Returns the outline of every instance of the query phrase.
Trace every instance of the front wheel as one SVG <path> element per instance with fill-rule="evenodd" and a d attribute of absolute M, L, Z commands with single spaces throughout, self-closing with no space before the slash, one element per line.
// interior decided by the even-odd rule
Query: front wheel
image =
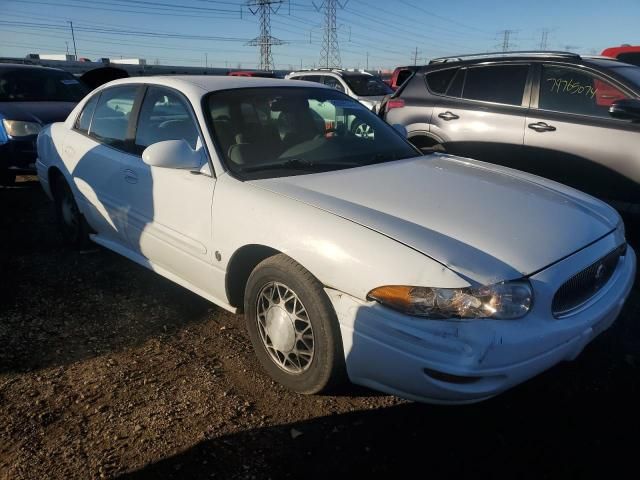
<path fill-rule="evenodd" d="M 66 243 L 76 248 L 82 248 L 88 244 L 89 236 L 88 238 L 89 229 L 85 219 L 78 207 L 72 192 L 68 184 L 63 177 L 57 177 L 54 182 L 54 200 L 56 216 L 63 239 Z"/>
<path fill-rule="evenodd" d="M 337 316 L 320 282 L 304 268 L 286 255 L 280 254 L 264 260 L 251 273 L 245 292 L 245 318 L 249 335 L 258 359 L 262 366 L 273 379 L 294 391 L 305 394 L 313 394 L 325 391 L 342 383 L 346 377 L 342 344 Z"/>

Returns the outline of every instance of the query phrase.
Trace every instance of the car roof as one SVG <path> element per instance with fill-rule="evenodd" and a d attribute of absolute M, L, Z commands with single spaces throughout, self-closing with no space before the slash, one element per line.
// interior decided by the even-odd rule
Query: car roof
<path fill-rule="evenodd" d="M 169 76 L 160 76 L 132 77 L 110 81 L 99 88 L 102 89 L 118 85 L 151 85 L 164 86 L 176 89 L 187 94 L 192 94 L 196 96 L 201 96 L 208 92 L 244 88 L 285 87 L 297 87 L 330 88 L 314 82 L 302 81 L 293 82 L 288 80 L 273 78 L 233 76 L 184 75 L 173 75 Z"/>
<path fill-rule="evenodd" d="M 0 70 L 37 70 L 52 71 L 69 73 L 62 69 L 29 64 L 13 63 L 0 63 Z"/>

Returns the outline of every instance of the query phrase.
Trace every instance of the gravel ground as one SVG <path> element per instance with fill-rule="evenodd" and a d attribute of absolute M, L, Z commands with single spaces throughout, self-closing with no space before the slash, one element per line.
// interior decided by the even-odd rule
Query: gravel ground
<path fill-rule="evenodd" d="M 184 289 L 102 248 L 77 253 L 63 247 L 57 234 L 51 206 L 32 177 L 23 177 L 15 187 L 0 190 L 0 479 L 141 478 L 289 478 L 324 479 L 331 475 L 395 476 L 413 471 L 419 476 L 451 477 L 554 478 L 613 477 L 618 469 L 635 468 L 627 477 L 637 477 L 640 417 L 640 293 L 636 286 L 618 322 L 588 347 L 576 361 L 564 364 L 496 398 L 474 406 L 443 407 L 417 404 L 352 386 L 335 396 L 298 396 L 274 384 L 259 370 L 240 316 L 231 315 Z"/>

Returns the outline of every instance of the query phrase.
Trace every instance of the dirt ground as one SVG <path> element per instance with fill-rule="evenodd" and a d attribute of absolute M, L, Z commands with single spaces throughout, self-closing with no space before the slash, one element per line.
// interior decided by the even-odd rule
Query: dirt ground
<path fill-rule="evenodd" d="M 0 190 L 0 479 L 176 478 L 270 479 L 289 478 L 320 479 L 361 475 L 396 478 L 413 471 L 412 477 L 547 478 L 614 478 L 617 469 L 634 468 L 627 478 L 637 478 L 640 431 L 640 292 L 636 286 L 617 324 L 592 343 L 576 361 L 564 364 L 496 398 L 477 405 L 446 407 L 417 404 L 352 386 L 335 396 L 298 396 L 274 384 L 258 369 L 241 317 L 228 314 L 192 293 L 102 248 L 75 253 L 62 245 L 54 225 L 52 207 L 33 178 L 21 178 L 17 186 Z"/>

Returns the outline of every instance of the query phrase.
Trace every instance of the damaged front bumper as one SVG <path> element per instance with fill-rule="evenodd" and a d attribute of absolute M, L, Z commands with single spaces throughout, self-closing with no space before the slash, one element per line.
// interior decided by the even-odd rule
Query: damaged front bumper
<path fill-rule="evenodd" d="M 412 400 L 434 403 L 472 403 L 492 397 L 546 370 L 561 361 L 574 359 L 586 345 L 616 320 L 631 289 L 635 277 L 636 257 L 631 247 L 621 259 L 612 277 L 592 299 L 572 315 L 559 319 L 552 317 L 551 306 L 553 296 L 562 283 L 616 247 L 621 238 L 613 234 L 530 277 L 535 297 L 533 308 L 526 317 L 516 320 L 429 320 L 411 317 L 398 313 L 373 302 L 365 302 L 333 289 L 326 289 L 339 317 L 348 374 L 352 382 Z"/>

